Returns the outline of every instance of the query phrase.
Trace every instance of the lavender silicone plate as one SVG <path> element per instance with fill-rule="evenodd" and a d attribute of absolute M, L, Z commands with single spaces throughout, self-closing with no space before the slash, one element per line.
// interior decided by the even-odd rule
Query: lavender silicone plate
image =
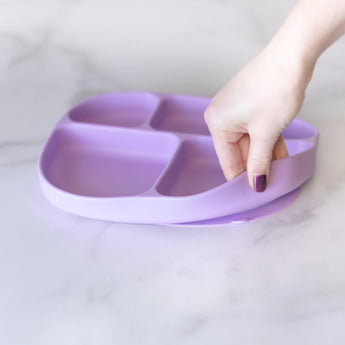
<path fill-rule="evenodd" d="M 56 206 L 78 215 L 104 220 L 135 223 L 181 223 L 193 225 L 211 225 L 250 220 L 275 212 L 291 203 L 297 195 L 299 187 L 310 177 L 314 168 L 318 134 L 315 128 L 302 120 L 296 119 L 284 130 L 283 134 L 290 156 L 272 163 L 269 185 L 265 193 L 255 193 L 249 186 L 246 172 L 227 183 L 219 165 L 203 115 L 211 99 L 192 96 L 163 94 L 143 92 L 126 92 L 101 95 L 88 99 L 72 108 L 57 125 L 44 147 L 39 160 L 39 177 L 44 194 Z"/>

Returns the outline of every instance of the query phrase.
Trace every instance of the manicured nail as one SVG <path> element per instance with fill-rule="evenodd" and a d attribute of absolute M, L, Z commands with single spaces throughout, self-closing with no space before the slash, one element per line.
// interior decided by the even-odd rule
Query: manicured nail
<path fill-rule="evenodd" d="M 255 176 L 254 177 L 253 184 L 255 192 L 264 192 L 267 186 L 267 176 L 265 175 L 257 175 Z"/>

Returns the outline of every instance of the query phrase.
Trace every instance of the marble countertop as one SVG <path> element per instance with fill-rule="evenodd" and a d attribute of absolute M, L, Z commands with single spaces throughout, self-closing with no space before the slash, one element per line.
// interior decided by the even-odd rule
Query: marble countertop
<path fill-rule="evenodd" d="M 210 97 L 267 43 L 295 1 L 148 0 L 144 1 L 36 0 L 2 0 L 0 4 L 0 188 L 0 261 L 1 273 L 0 296 L 0 343 L 12 345 L 82 345 L 86 344 L 109 345 L 224 345 L 345 344 L 345 290 L 345 115 L 345 39 L 339 41 L 324 54 L 317 65 L 300 117 L 319 129 L 320 137 L 316 171 L 296 201 L 286 209 L 274 215 L 251 223 L 205 228 L 191 228 L 119 224 L 85 219 L 64 212 L 50 205 L 41 193 L 36 170 L 36 162 L 44 141 L 58 120 L 70 106 L 89 96 L 106 92 L 137 90 L 190 94 Z"/>

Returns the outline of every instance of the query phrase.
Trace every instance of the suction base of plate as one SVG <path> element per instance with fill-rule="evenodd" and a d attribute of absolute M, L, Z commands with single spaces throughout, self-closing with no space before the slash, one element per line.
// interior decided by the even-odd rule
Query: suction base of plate
<path fill-rule="evenodd" d="M 209 219 L 191 222 L 182 223 L 174 224 L 167 224 L 165 225 L 178 226 L 210 226 L 223 225 L 237 223 L 242 223 L 250 221 L 270 215 L 279 211 L 285 208 L 291 204 L 298 196 L 300 191 L 300 187 L 285 195 L 267 204 L 257 208 L 247 211 L 235 214 Z"/>

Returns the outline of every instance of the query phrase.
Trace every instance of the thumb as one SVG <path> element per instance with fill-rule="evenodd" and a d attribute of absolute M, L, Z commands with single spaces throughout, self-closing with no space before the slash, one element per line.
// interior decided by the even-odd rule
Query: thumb
<path fill-rule="evenodd" d="M 253 190 L 257 192 L 264 192 L 267 186 L 270 168 L 272 157 L 272 152 L 277 138 L 267 138 L 255 136 L 250 136 L 250 144 L 247 163 L 247 170 L 249 182 Z"/>

